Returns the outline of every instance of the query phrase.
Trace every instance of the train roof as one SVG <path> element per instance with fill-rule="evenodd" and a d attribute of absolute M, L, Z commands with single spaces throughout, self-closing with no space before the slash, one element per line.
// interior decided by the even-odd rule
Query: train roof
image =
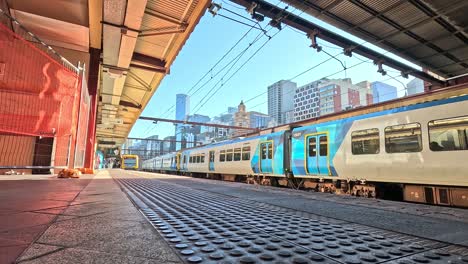
<path fill-rule="evenodd" d="M 422 103 L 394 108 L 391 109 L 368 113 L 361 115 L 357 115 L 344 118 L 345 119 L 350 120 L 348 119 L 354 120 L 365 119 L 396 113 L 414 110 L 440 105 L 464 101 L 468 101 L 468 95 L 462 95 L 454 97 L 440 100 L 438 100 Z M 326 125 L 334 123 L 338 120 L 344 120 L 342 119 L 336 119 L 332 120 L 328 120 L 323 122 L 319 122 L 299 127 L 295 128 L 296 131 L 301 131 L 299 130 L 307 129 L 307 127 L 315 125 L 315 124 Z"/>
<path fill-rule="evenodd" d="M 462 84 L 460 85 L 456 85 L 423 93 L 395 99 L 379 103 L 343 111 L 322 116 L 306 120 L 296 122 L 285 125 L 281 125 L 263 130 L 259 132 L 245 134 L 241 136 L 249 137 L 256 135 L 259 133 L 267 133 L 268 131 L 275 132 L 281 130 L 289 130 L 291 129 L 330 121 L 343 119 L 356 116 L 361 116 L 372 113 L 376 113 L 394 109 L 427 103 L 437 101 L 447 100 L 456 97 L 462 97 L 468 95 L 468 84 Z"/>
<path fill-rule="evenodd" d="M 208 144 L 196 147 L 184 149 L 180 151 L 185 151 L 195 149 L 204 149 L 210 147 L 220 146 L 228 144 L 239 143 L 248 141 L 253 140 L 264 137 L 267 135 L 269 135 L 277 133 L 284 133 L 284 131 L 276 131 L 276 132 L 265 134 L 258 135 L 254 135 L 249 137 L 241 137 L 233 139 L 226 140 L 218 142 Z"/>

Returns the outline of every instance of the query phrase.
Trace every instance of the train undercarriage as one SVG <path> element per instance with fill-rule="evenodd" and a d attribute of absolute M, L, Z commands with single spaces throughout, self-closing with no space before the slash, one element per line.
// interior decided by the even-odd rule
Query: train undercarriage
<path fill-rule="evenodd" d="M 243 183 L 296 189 L 300 190 L 311 191 L 341 195 L 347 195 L 375 199 L 379 199 L 420 203 L 436 205 L 460 207 L 468 208 L 468 188 L 464 187 L 440 186 L 433 186 L 409 184 L 391 183 L 369 182 L 362 180 L 331 180 L 307 178 L 296 178 L 290 175 L 289 177 L 273 177 L 266 175 L 245 175 L 223 174 L 186 172 L 182 173 L 171 171 L 156 171 L 161 173 L 182 175 L 191 177 L 234 182 L 243 182 Z"/>

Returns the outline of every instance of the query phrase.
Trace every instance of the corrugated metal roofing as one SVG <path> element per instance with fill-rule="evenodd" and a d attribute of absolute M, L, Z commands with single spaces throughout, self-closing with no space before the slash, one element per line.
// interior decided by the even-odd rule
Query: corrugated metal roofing
<path fill-rule="evenodd" d="M 468 73 L 467 49 L 468 45 L 468 0 L 387 0 L 383 1 L 369 0 L 284 0 L 289 4 L 303 10 L 307 13 L 374 44 L 401 56 L 437 74 L 446 78 Z"/>
<path fill-rule="evenodd" d="M 146 3 L 145 12 L 141 21 L 140 32 L 137 37 L 134 52 L 154 60 L 158 59 L 165 63 L 165 67 L 169 69 L 172 63 L 207 7 L 209 0 L 148 0 Z M 137 61 L 133 61 L 129 68 L 120 98 L 120 102 L 125 101 L 125 105 L 121 104 L 112 110 L 107 110 L 101 101 L 98 108 L 97 137 L 100 139 L 107 139 L 112 140 L 118 143 L 123 143 L 123 138 L 127 136 L 132 127 L 158 87 L 160 82 L 164 78 L 165 73 L 135 67 L 136 64 L 145 67 L 151 66 Z M 123 120 L 123 124 L 108 125 L 101 122 L 104 117 L 115 117 Z M 137 108 L 132 106 L 128 107 L 128 103 L 139 107 Z M 119 8 L 125 11 L 124 7 Z"/>

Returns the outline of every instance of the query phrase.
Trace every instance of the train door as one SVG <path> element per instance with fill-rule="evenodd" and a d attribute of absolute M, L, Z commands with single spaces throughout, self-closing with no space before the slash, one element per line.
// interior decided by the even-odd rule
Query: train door
<path fill-rule="evenodd" d="M 182 155 L 183 159 L 182 157 L 181 167 L 183 171 L 184 169 L 184 172 L 187 168 L 187 156 L 188 155 L 184 154 Z"/>
<path fill-rule="evenodd" d="M 325 133 L 321 133 L 317 134 L 306 136 L 306 149 L 305 153 L 306 167 L 307 174 L 316 175 L 329 175 L 328 157 L 329 153 L 328 146 L 328 135 Z"/>
<path fill-rule="evenodd" d="M 214 165 L 215 155 L 215 151 L 209 151 L 209 171 L 214 171 Z"/>
<path fill-rule="evenodd" d="M 176 170 L 180 170 L 181 154 L 182 153 L 177 153 L 176 158 Z"/>
<path fill-rule="evenodd" d="M 273 141 L 270 141 L 266 142 L 260 143 L 260 172 L 263 173 L 272 173 L 273 171 L 272 165 L 273 155 Z"/>

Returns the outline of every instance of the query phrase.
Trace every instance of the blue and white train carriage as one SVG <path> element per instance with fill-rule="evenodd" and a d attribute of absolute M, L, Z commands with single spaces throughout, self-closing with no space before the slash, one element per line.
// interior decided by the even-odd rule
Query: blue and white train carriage
<path fill-rule="evenodd" d="M 347 192 L 357 195 L 374 196 L 383 195 L 386 187 L 391 188 L 392 193 L 386 195 L 395 195 L 395 187 L 400 187 L 405 199 L 411 201 L 468 206 L 468 131 L 468 95 L 453 98 L 402 107 L 340 119 L 317 123 L 292 130 L 292 147 L 291 168 L 295 178 L 305 178 L 318 179 L 318 182 L 305 182 L 307 184 L 333 192 Z"/>
<path fill-rule="evenodd" d="M 226 180 L 234 180 L 240 177 L 249 177 L 255 175 L 267 175 L 271 177 L 284 177 L 285 167 L 289 167 L 285 158 L 285 142 L 285 138 L 288 133 L 284 131 L 240 139 L 230 140 L 213 144 L 181 151 L 180 160 L 180 170 L 182 173 L 197 174 L 212 174 L 209 176 L 219 176 Z"/>
<path fill-rule="evenodd" d="M 331 116 L 325 116 L 312 121 L 306 125 L 266 134 L 258 135 L 241 139 L 236 139 L 184 150 L 158 158 L 142 166 L 146 170 L 171 171 L 188 175 L 204 176 L 232 180 L 243 178 L 265 184 L 312 188 L 321 191 L 356 195 L 358 196 L 399 198 L 407 201 L 468 207 L 468 95 L 459 95 L 451 98 L 434 98 L 434 101 L 410 104 L 402 100 L 391 102 L 385 107 L 377 106 Z"/>

